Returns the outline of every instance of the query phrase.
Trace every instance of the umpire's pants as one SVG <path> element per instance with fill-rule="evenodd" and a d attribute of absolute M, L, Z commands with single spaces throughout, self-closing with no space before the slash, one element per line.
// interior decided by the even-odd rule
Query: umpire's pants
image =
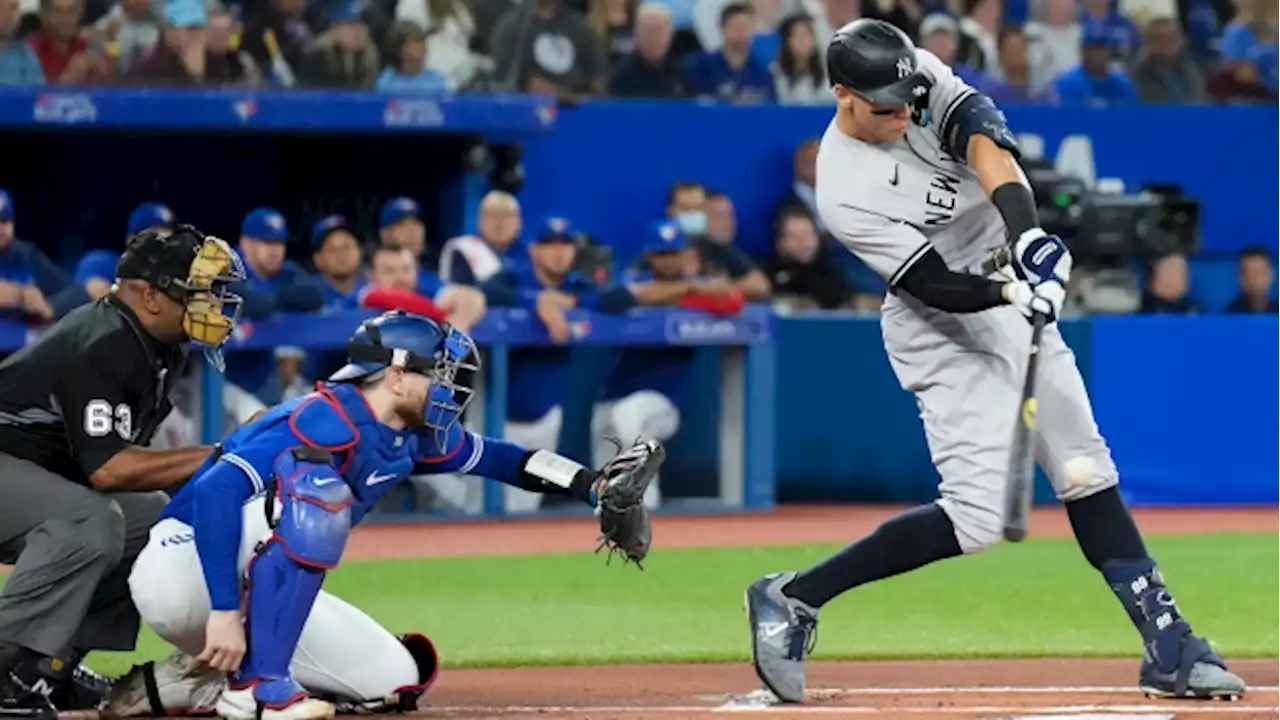
<path fill-rule="evenodd" d="M 0 452 L 0 561 L 16 566 L 0 593 L 0 640 L 49 656 L 65 657 L 72 652 L 99 650 L 128 651 L 135 647 L 140 621 L 127 581 L 134 561 L 148 540 L 148 532 L 169 498 L 162 492 L 106 494 L 72 482 L 32 463 Z"/>

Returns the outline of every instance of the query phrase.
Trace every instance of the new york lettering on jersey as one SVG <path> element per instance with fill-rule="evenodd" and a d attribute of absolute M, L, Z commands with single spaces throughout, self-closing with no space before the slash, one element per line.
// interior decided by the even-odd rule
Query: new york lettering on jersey
<path fill-rule="evenodd" d="M 915 115 L 925 123 L 911 122 L 903 140 L 878 146 L 846 136 L 833 119 L 823 137 L 819 150 L 816 194 L 823 221 L 851 251 L 893 284 L 929 247 L 934 247 L 950 266 L 963 266 L 982 256 L 992 245 L 1003 241 L 1003 224 L 970 167 L 953 156 L 942 137 L 953 113 L 963 100 L 976 92 L 930 52 L 917 49 L 919 68 L 932 81 L 926 111 Z"/>

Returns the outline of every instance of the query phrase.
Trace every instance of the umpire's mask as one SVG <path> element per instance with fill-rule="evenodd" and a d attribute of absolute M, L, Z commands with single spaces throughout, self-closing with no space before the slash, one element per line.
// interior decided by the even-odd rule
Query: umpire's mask
<path fill-rule="evenodd" d="M 143 279 L 183 306 L 182 328 L 189 340 L 203 347 L 207 358 L 220 372 L 225 366 L 221 348 L 230 338 L 239 316 L 241 297 L 229 291 L 230 284 L 246 280 L 245 269 L 238 254 L 222 239 L 205 235 L 190 225 L 180 224 L 169 230 L 146 230 L 132 237 L 117 267 L 117 276 Z"/>

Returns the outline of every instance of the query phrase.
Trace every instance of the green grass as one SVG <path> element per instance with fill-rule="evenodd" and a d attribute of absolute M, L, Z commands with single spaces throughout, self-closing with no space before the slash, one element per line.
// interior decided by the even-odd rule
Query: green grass
<path fill-rule="evenodd" d="M 727 661 L 747 659 L 748 637 L 741 605 L 743 587 L 764 572 L 805 566 L 831 552 L 832 546 L 654 551 L 644 572 L 618 566 L 604 568 L 602 555 L 577 554 L 350 563 L 329 576 L 325 589 L 357 605 L 394 631 L 420 629 L 435 639 L 450 666 L 607 663 L 647 661 Z M 823 612 L 816 658 L 1133 657 L 1141 650 L 1129 621 L 1072 540 L 1038 539 L 943 563 L 859 589 L 833 602 Z M 1149 541 L 1186 616 L 1229 657 L 1276 657 L 1278 641 L 1278 535 L 1264 533 L 1161 537 Z M 142 656 L 154 658 L 166 653 L 162 643 L 146 631 L 138 654 L 97 654 L 93 665 L 117 673 Z"/>

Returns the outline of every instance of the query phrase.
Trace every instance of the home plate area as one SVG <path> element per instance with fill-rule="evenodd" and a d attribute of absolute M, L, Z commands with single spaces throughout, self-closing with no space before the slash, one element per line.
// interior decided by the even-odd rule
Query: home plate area
<path fill-rule="evenodd" d="M 1251 685 L 1248 694 L 1238 702 L 1157 700 L 1146 697 L 1136 687 L 1137 662 L 1108 660 L 986 660 L 982 661 L 895 661 L 811 662 L 808 675 L 809 695 L 804 705 L 782 705 L 760 687 L 749 664 L 637 665 L 584 668 L 518 668 L 445 671 L 418 711 L 424 717 L 528 719 L 635 720 L 670 720 L 718 715 L 778 718 L 829 717 L 1065 720 L 1236 720 L 1280 717 L 1277 661 L 1234 661 L 1231 666 Z"/>

